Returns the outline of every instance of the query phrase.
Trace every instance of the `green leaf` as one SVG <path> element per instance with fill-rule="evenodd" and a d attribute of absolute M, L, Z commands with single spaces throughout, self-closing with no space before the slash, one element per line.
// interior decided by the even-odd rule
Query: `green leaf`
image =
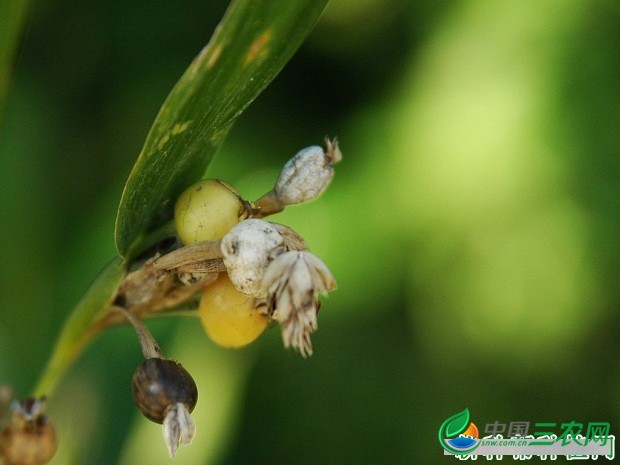
<path fill-rule="evenodd" d="M 115 231 L 117 249 L 123 258 L 130 259 L 150 245 L 147 241 L 154 240 L 149 235 L 172 218 L 175 198 L 188 186 L 202 177 L 210 161 L 235 120 L 274 78 L 298 48 L 316 22 L 328 0 L 234 0 L 207 46 L 199 54 L 174 87 L 161 108 L 150 130 L 143 148 L 126 184 L 119 207 Z"/>
<path fill-rule="evenodd" d="M 123 260 L 119 257 L 115 257 L 98 275 L 66 321 L 59 336 L 49 360 L 33 394 L 36 397 L 50 394 L 65 371 L 84 348 L 98 332 L 92 325 L 97 320 L 106 312 L 111 300 L 115 295 L 119 285 L 127 273 L 122 265 Z"/>
<path fill-rule="evenodd" d="M 466 409 L 461 412 L 449 418 L 444 424 L 446 437 L 450 437 L 458 435 L 468 427 L 470 416 L 469 411 L 470 410 Z"/>
<path fill-rule="evenodd" d="M 2 114 L 12 75 L 12 69 L 16 51 L 20 41 L 23 24 L 26 17 L 28 4 L 27 0 L 3 0 L 0 4 L 0 123 L 2 119 Z"/>

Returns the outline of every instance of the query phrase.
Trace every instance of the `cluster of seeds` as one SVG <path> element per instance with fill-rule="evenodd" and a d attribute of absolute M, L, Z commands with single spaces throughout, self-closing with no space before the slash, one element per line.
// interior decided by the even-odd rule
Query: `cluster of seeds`
<path fill-rule="evenodd" d="M 282 211 L 286 206 L 315 199 L 325 191 L 334 176 L 333 165 L 342 158 L 337 142 L 327 140 L 325 148 L 314 146 L 302 150 L 286 163 L 272 190 L 253 203 L 244 200 L 234 188 L 220 180 L 208 179 L 193 185 L 180 196 L 175 207 L 175 225 L 178 236 L 184 244 L 189 245 L 220 239 L 220 250 L 227 277 L 221 274 L 214 283 L 204 289 L 200 305 L 200 316 L 206 331 L 215 342 L 227 347 L 238 347 L 248 344 L 258 338 L 270 320 L 281 324 L 284 346 L 296 348 L 303 356 L 312 355 L 310 334 L 317 329 L 318 296 L 336 288 L 335 280 L 326 266 L 306 249 L 305 241 L 289 228 L 265 221 L 264 217 Z"/>
<path fill-rule="evenodd" d="M 192 377 L 178 362 L 166 359 L 153 337 L 140 319 L 147 313 L 182 306 L 199 294 L 198 313 L 205 330 L 213 341 L 224 347 L 240 348 L 256 340 L 272 322 L 280 325 L 284 345 L 297 350 L 304 357 L 312 354 L 311 334 L 316 330 L 320 296 L 336 289 L 335 280 L 326 265 L 308 250 L 304 240 L 289 227 L 263 220 L 268 216 L 282 211 L 286 206 L 314 199 L 321 195 L 331 182 L 334 172 L 333 166 L 342 156 L 336 141 L 327 140 L 325 148 L 314 146 L 302 150 L 285 165 L 273 189 L 255 202 L 245 201 L 234 188 L 221 180 L 207 179 L 194 184 L 181 194 L 175 205 L 174 223 L 180 246 L 164 254 L 158 253 L 126 276 L 116 296 L 104 323 L 109 324 L 119 318 L 129 320 L 135 328 L 145 359 L 133 376 L 132 389 L 135 403 L 146 418 L 163 425 L 164 440 L 172 458 L 181 444 L 190 444 L 196 429 L 190 415 L 197 402 L 197 389 Z"/>
<path fill-rule="evenodd" d="M 205 330 L 214 342 L 225 347 L 234 348 L 242 347 L 256 340 L 272 322 L 280 325 L 284 345 L 295 349 L 305 357 L 312 354 L 311 334 L 317 329 L 318 297 L 335 289 L 335 280 L 326 265 L 308 250 L 304 240 L 289 227 L 264 220 L 267 216 L 283 211 L 286 206 L 315 199 L 325 191 L 334 176 L 333 165 L 343 158 L 336 141 L 326 140 L 326 147 L 313 146 L 302 150 L 286 163 L 272 190 L 253 203 L 243 199 L 235 189 L 221 180 L 209 179 L 198 182 L 181 194 L 175 205 L 176 246 L 160 244 L 160 251 L 142 262 L 130 264 L 132 268 L 118 288 L 108 312 L 94 325 L 101 328 L 127 320 L 134 326 L 145 359 L 135 371 L 132 381 L 133 399 L 144 417 L 163 426 L 163 436 L 170 458 L 174 457 L 180 445 L 191 443 L 195 433 L 195 425 L 190 414 L 196 406 L 198 394 L 197 387 L 189 372 L 178 362 L 165 358 L 159 346 L 142 321 L 146 313 L 172 309 L 194 302 L 199 294 L 198 313 Z M 57 446 L 55 428 L 43 412 L 45 398 L 10 402 L 12 396 L 5 387 L 0 386 L 0 465 L 38 465 L 47 462 L 55 453 Z"/>

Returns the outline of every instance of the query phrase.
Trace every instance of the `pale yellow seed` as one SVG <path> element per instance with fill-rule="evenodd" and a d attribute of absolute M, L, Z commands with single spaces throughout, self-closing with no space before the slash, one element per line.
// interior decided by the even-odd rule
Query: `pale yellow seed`
<path fill-rule="evenodd" d="M 193 185 L 183 192 L 176 202 L 174 219 L 177 235 L 183 244 L 192 244 L 204 241 L 221 239 L 238 221 L 243 211 L 243 206 L 240 196 L 232 187 L 222 181 L 215 179 L 206 179 Z"/>

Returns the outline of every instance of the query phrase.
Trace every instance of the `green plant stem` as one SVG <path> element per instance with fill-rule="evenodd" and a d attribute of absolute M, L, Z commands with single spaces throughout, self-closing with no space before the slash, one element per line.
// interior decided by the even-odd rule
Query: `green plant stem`
<path fill-rule="evenodd" d="M 120 257 L 116 257 L 105 267 L 92 284 L 71 314 L 62 329 L 49 360 L 33 392 L 33 396 L 38 397 L 51 394 L 62 376 L 70 365 L 102 329 L 93 324 L 106 312 L 110 302 L 126 273 Z"/>
<path fill-rule="evenodd" d="M 116 294 L 119 286 L 126 274 L 121 257 L 117 257 L 102 270 L 71 314 L 62 329 L 49 360 L 33 392 L 33 396 L 37 397 L 50 395 L 65 372 L 97 335 L 107 328 L 120 324 L 128 324 L 127 318 L 113 318 L 118 311 L 111 303 Z M 197 307 L 197 298 L 192 298 L 175 307 L 146 313 L 142 317 L 146 319 L 169 317 L 198 317 Z"/>

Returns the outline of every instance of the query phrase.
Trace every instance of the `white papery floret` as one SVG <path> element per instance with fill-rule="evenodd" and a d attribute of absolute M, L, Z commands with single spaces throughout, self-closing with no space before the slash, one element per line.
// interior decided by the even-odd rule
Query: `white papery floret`
<path fill-rule="evenodd" d="M 317 329 L 318 295 L 327 293 L 335 289 L 336 284 L 332 274 L 324 263 L 311 253 L 304 251 L 290 251 L 281 254 L 271 262 L 262 279 L 262 286 L 267 295 L 268 310 L 272 319 L 281 323 L 282 336 L 285 347 L 294 347 L 305 357 L 312 354 L 312 346 L 310 335 Z"/>
<path fill-rule="evenodd" d="M 163 434 L 165 443 L 167 447 L 170 458 L 174 458 L 180 444 L 189 445 L 195 436 L 196 430 L 195 424 L 186 406 L 182 403 L 176 403 L 170 408 L 165 417 L 163 423 Z"/>

